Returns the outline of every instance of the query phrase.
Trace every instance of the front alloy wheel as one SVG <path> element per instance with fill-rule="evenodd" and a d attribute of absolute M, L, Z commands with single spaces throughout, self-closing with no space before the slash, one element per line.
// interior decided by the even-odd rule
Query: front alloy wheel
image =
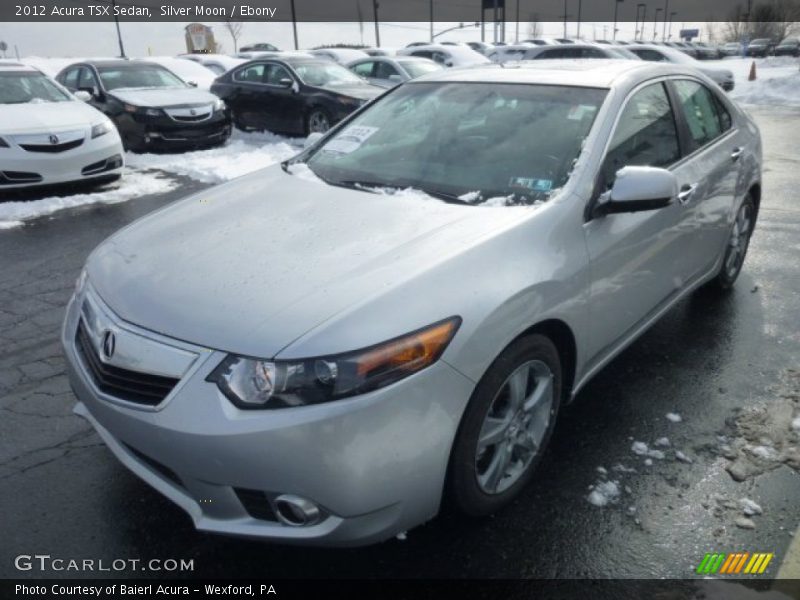
<path fill-rule="evenodd" d="M 325 133 L 330 129 L 331 125 L 328 115 L 321 109 L 315 109 L 308 115 L 307 133 Z"/>
<path fill-rule="evenodd" d="M 453 447 L 448 476 L 448 493 L 456 508 L 463 513 L 476 516 L 489 514 L 498 510 L 514 499 L 532 477 L 536 465 L 541 458 L 554 426 L 562 391 L 562 373 L 558 350 L 549 338 L 538 333 L 520 338 L 511 344 L 498 356 L 478 383 L 467 407 Z"/>

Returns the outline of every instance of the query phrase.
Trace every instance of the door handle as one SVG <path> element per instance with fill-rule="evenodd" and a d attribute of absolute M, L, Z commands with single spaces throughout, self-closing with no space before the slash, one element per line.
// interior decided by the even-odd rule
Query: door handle
<path fill-rule="evenodd" d="M 697 190 L 698 184 L 687 184 L 683 186 L 678 194 L 678 199 L 680 204 L 684 205 L 688 204 L 691 200 L 695 191 Z"/>
<path fill-rule="evenodd" d="M 739 147 L 733 149 L 731 153 L 731 157 L 733 161 L 736 161 L 742 156 L 743 152 L 743 148 Z"/>

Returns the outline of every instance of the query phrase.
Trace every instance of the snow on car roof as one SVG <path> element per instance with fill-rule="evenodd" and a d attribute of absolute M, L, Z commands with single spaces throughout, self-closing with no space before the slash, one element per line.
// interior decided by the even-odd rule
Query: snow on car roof
<path fill-rule="evenodd" d="M 420 77 L 414 82 L 447 81 L 508 83 L 533 83 L 579 87 L 611 88 L 618 79 L 638 73 L 654 77 L 685 72 L 679 65 L 641 61 L 610 59 L 555 59 L 538 61 L 522 61 L 509 66 L 495 64 L 443 70 Z"/>
<path fill-rule="evenodd" d="M 0 61 L 0 70 L 9 71 L 19 71 L 36 72 L 39 70 L 30 66 L 15 62 L 8 62 Z"/>

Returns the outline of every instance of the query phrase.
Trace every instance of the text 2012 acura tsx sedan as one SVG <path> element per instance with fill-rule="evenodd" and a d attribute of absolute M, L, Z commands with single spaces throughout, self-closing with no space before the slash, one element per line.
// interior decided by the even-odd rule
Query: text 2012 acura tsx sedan
<path fill-rule="evenodd" d="M 56 79 L 70 90 L 87 92 L 91 96 L 89 102 L 111 118 L 116 125 L 126 149 L 139 152 L 207 147 L 222 145 L 231 135 L 230 112 L 222 100 L 209 92 L 197 89 L 161 65 L 141 60 L 92 60 L 73 64 L 62 70 Z"/>
<path fill-rule="evenodd" d="M 466 514 L 483 515 L 505 506 L 528 483 L 552 431 L 560 405 L 573 398 L 589 379 L 668 309 L 703 283 L 728 289 L 739 274 L 757 216 L 761 192 L 761 143 L 757 127 L 712 81 L 691 68 L 642 62 L 593 60 L 442 71 L 399 86 L 340 124 L 294 159 L 197 194 L 155 212 L 117 233 L 91 253 L 67 311 L 62 335 L 79 414 L 89 419 L 116 456 L 140 477 L 186 510 L 200 530 L 298 543 L 340 545 L 376 542 L 433 518 L 446 498 Z"/>

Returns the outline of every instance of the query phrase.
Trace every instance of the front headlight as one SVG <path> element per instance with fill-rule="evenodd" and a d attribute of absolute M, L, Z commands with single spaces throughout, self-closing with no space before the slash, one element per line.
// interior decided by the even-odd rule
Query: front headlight
<path fill-rule="evenodd" d="M 422 329 L 378 345 L 353 352 L 327 357 L 281 361 L 268 361 L 230 355 L 207 377 L 207 381 L 216 383 L 221 392 L 241 409 L 276 409 L 317 404 L 361 394 L 381 388 L 411 375 L 436 362 L 452 339 L 462 320 L 458 317 L 452 317 Z"/>
<path fill-rule="evenodd" d="M 128 104 L 124 104 L 123 108 L 127 112 L 146 116 L 151 117 L 157 117 L 162 115 L 162 110 L 158 108 L 151 108 L 141 107 L 133 105 Z"/>
<path fill-rule="evenodd" d="M 77 297 L 81 295 L 85 287 L 88 277 L 87 272 L 84 267 L 76 280 L 75 285 L 74 296 Z"/>
<path fill-rule="evenodd" d="M 213 108 L 214 111 L 220 111 L 225 110 L 226 106 L 225 102 L 221 99 L 217 99 L 214 103 Z"/>
<path fill-rule="evenodd" d="M 110 132 L 112 127 L 110 121 L 107 120 L 92 127 L 91 136 L 92 139 L 99 137 L 106 134 Z"/>

